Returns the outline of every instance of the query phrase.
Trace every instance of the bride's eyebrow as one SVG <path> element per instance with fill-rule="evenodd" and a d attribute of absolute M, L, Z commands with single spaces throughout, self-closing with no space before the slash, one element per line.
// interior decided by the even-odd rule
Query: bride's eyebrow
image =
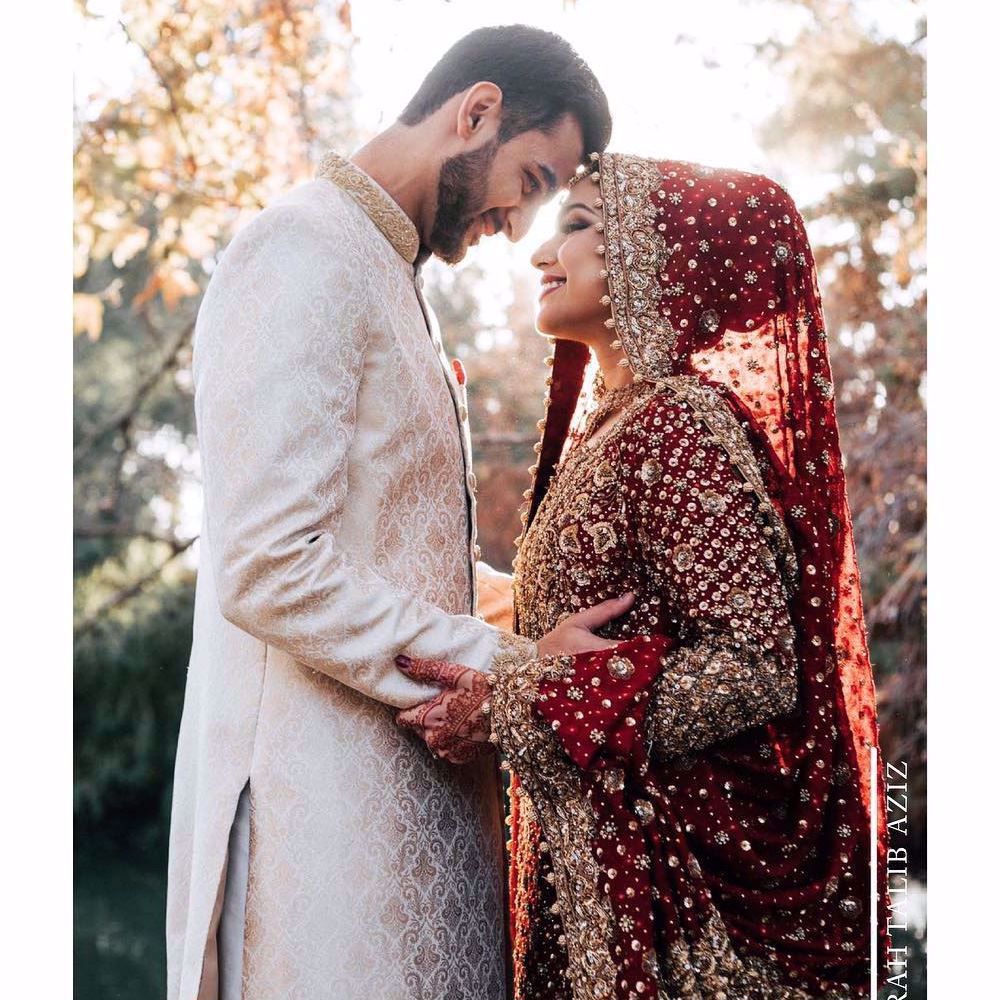
<path fill-rule="evenodd" d="M 573 202 L 562 207 L 560 214 L 562 216 L 568 215 L 573 209 L 582 209 L 591 214 L 596 214 L 591 207 L 579 202 Z"/>

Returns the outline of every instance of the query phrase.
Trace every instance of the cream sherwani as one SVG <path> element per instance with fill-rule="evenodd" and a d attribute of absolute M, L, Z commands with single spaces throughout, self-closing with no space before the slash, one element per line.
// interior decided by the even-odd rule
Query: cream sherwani
<path fill-rule="evenodd" d="M 219 991 L 216 931 L 226 882 L 227 846 L 240 792 L 249 781 L 249 833 L 242 984 L 243 1000 L 501 1000 L 504 994 L 502 845 L 495 764 L 488 760 L 460 769 L 438 762 L 394 723 L 394 712 L 434 693 L 400 675 L 392 662 L 399 651 L 491 669 L 499 657 L 530 657 L 535 648 L 475 617 L 475 505 L 465 404 L 419 290 L 417 232 L 395 202 L 358 168 L 332 155 L 315 181 L 300 186 L 261 213 L 230 245 L 213 276 L 199 314 L 194 353 L 195 406 L 203 466 L 205 506 L 193 641 L 175 771 L 167 916 L 168 1000 L 214 1000 Z"/>

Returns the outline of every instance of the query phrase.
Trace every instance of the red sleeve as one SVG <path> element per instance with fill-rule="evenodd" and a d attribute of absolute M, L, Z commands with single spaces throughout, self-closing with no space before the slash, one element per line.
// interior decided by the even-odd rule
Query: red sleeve
<path fill-rule="evenodd" d="M 661 757 L 700 748 L 792 710 L 796 704 L 798 680 L 787 585 L 778 566 L 786 558 L 780 542 L 787 538 L 782 521 L 768 499 L 748 441 L 732 413 L 720 402 L 713 412 L 671 395 L 657 393 L 621 438 L 620 467 L 624 503 L 633 528 L 636 546 L 662 602 L 661 612 L 677 643 L 663 658 L 662 671 L 653 688 L 646 727 L 651 751 Z"/>
<path fill-rule="evenodd" d="M 550 724 L 558 740 L 575 764 L 584 770 L 589 769 L 602 748 L 612 756 L 624 759 L 631 757 L 637 737 L 640 737 L 652 683 L 662 670 L 662 659 L 671 642 L 664 637 L 642 636 L 620 644 L 614 649 L 599 650 L 560 659 L 566 666 L 561 676 L 544 679 L 539 683 L 535 712 Z"/>

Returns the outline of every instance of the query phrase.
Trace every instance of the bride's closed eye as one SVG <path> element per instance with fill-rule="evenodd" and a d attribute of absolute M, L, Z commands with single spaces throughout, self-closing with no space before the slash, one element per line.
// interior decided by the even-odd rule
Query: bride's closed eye
<path fill-rule="evenodd" d="M 563 223 L 560 227 L 560 232 L 564 234 L 568 234 L 574 231 L 590 228 L 591 222 L 580 219 L 578 220 L 569 220 Z"/>

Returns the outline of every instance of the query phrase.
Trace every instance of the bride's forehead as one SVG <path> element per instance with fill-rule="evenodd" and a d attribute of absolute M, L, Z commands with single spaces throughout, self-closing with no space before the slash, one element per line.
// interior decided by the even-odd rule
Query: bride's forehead
<path fill-rule="evenodd" d="M 564 212 L 575 203 L 581 203 L 592 208 L 600 195 L 598 184 L 588 176 L 577 181 L 565 192 L 560 196 L 560 211 Z"/>

